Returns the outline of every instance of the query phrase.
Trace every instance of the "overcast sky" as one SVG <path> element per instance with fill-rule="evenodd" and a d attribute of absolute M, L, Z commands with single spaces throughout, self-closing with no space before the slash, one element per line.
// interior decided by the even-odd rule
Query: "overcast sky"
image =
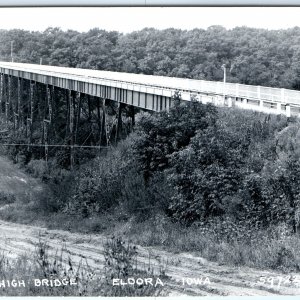
<path fill-rule="evenodd" d="M 0 29 L 6 29 L 19 28 L 21 29 L 42 31 L 48 27 L 60 27 L 65 30 L 72 29 L 79 31 L 87 31 L 92 28 L 99 27 L 100 29 L 115 30 L 122 32 L 130 32 L 147 27 L 151 27 L 162 29 L 171 27 L 185 29 L 202 28 L 206 28 L 212 25 L 221 25 L 227 28 L 232 28 L 238 26 L 243 26 L 272 29 L 283 29 L 296 26 L 300 26 L 300 7 L 207 7 L 187 7 L 159 8 L 160 7 L 145 8 L 132 7 L 122 8 L 104 7 L 92 8 L 85 7 L 77 8 L 0 8 Z"/>

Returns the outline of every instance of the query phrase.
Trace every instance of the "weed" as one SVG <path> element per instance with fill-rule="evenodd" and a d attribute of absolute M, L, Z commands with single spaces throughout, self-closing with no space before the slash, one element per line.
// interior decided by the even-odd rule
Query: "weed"
<path fill-rule="evenodd" d="M 162 270 L 159 275 L 155 275 L 153 268 L 151 268 L 150 260 L 147 268 L 141 268 L 139 265 L 137 256 L 138 254 L 136 246 L 124 241 L 121 237 L 114 237 L 106 241 L 104 248 L 105 262 L 105 271 L 106 281 L 108 285 L 112 283 L 112 281 L 118 279 L 127 282 L 129 279 L 135 283 L 131 285 L 118 285 L 112 286 L 112 292 L 111 296 L 159 296 L 162 292 L 162 285 L 146 284 L 142 279 L 151 279 L 153 284 L 159 279 L 166 278 Z M 138 284 L 138 280 L 142 280 L 142 284 Z"/>
<path fill-rule="evenodd" d="M 82 259 L 78 262 L 74 262 L 71 258 L 67 249 L 63 247 L 60 252 L 53 250 L 48 243 L 40 239 L 36 246 L 35 251 L 29 256 L 21 256 L 16 259 L 9 259 L 4 253 L 0 257 L 0 277 L 7 282 L 14 280 L 22 280 L 26 284 L 12 288 L 6 287 L 0 287 L 0 295 L 13 296 L 21 295 L 24 296 L 86 296 L 152 296 L 159 295 L 162 290 L 161 286 L 156 287 L 152 285 L 139 284 L 127 286 L 114 286 L 111 279 L 146 278 L 152 277 L 155 281 L 154 273 L 150 263 L 147 270 L 138 263 L 137 256 L 137 247 L 124 242 L 118 238 L 108 240 L 105 245 L 105 265 L 101 268 L 93 268 L 89 266 L 88 262 Z M 41 283 L 46 281 L 46 285 Z M 67 284 L 60 284 L 63 282 Z"/>
<path fill-rule="evenodd" d="M 14 203 L 16 200 L 16 198 L 14 194 L 11 194 L 0 191 L 0 205 L 4 205 Z"/>

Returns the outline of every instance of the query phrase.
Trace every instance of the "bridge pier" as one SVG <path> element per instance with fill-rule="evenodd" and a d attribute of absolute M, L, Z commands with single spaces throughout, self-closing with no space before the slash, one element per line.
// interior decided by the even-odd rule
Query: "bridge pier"
<path fill-rule="evenodd" d="M 81 116 L 82 104 L 82 96 L 80 92 L 76 92 L 75 101 L 75 106 L 77 103 L 77 109 L 75 119 L 75 126 L 74 141 L 75 146 L 77 143 L 78 132 L 78 128 L 80 123 Z"/>
<path fill-rule="evenodd" d="M 277 103 L 276 106 L 276 108 L 277 114 L 281 114 L 282 110 L 281 109 L 281 103 Z"/>
<path fill-rule="evenodd" d="M 118 103 L 117 114 L 117 120 L 115 136 L 115 143 L 118 143 L 116 142 L 120 139 L 122 132 L 122 113 L 124 106 L 124 104 L 120 102 Z"/>
<path fill-rule="evenodd" d="M 32 138 L 33 126 L 34 108 L 34 97 L 36 93 L 36 82 L 34 81 L 30 81 L 29 84 L 29 90 L 28 109 L 29 107 L 27 114 L 26 131 L 26 135 L 28 138 L 28 144 L 32 144 Z M 29 146 L 28 147 L 29 149 Z"/>
<path fill-rule="evenodd" d="M 130 109 L 131 125 L 131 130 L 133 130 L 133 128 L 135 125 L 135 110 L 134 106 L 131 106 Z"/>
<path fill-rule="evenodd" d="M 223 94 L 222 96 L 218 96 L 218 105 L 221 106 L 225 106 L 225 97 Z"/>
<path fill-rule="evenodd" d="M 105 144 L 107 147 L 108 145 L 107 133 L 106 128 L 106 98 L 102 98 L 102 116 L 101 120 L 100 141 L 100 145 Z"/>
<path fill-rule="evenodd" d="M 8 77 L 8 121 L 10 121 L 14 120 L 14 115 L 12 114 L 11 116 L 11 109 L 13 113 L 14 111 L 12 101 L 12 77 L 10 74 Z"/>
<path fill-rule="evenodd" d="M 10 92 L 10 77 L 11 76 L 7 75 L 7 81 L 5 80 L 4 82 L 6 86 L 5 85 L 6 90 L 5 105 L 5 119 L 6 125 L 8 124 L 9 120 L 9 108 Z"/>
<path fill-rule="evenodd" d="M 68 90 L 68 100 L 69 122 L 69 130 L 70 136 L 69 140 L 70 148 L 70 169 L 73 169 L 74 163 L 74 99 L 73 94 L 71 90 Z"/>
<path fill-rule="evenodd" d="M 263 111 L 264 105 L 263 99 L 262 101 L 260 98 L 259 103 L 260 112 L 261 111 Z"/>
<path fill-rule="evenodd" d="M 18 77 L 17 80 L 17 116 L 17 128 L 19 129 L 21 124 L 21 120 L 22 114 L 21 106 L 23 93 L 23 82 L 22 78 Z"/>
<path fill-rule="evenodd" d="M 291 109 L 290 105 L 287 104 L 286 107 L 286 115 L 287 117 L 291 117 Z"/>
<path fill-rule="evenodd" d="M 233 102 L 231 97 L 228 97 L 227 100 L 227 106 L 231 108 L 232 106 L 233 108 Z"/>
<path fill-rule="evenodd" d="M 44 145 L 44 153 L 46 164 L 48 161 L 48 152 L 49 136 L 49 132 L 51 128 L 52 114 L 52 99 L 53 93 L 51 96 L 51 89 L 48 83 L 45 87 L 46 93 L 43 93 L 44 97 L 43 102 L 44 102 L 43 121 L 43 132 L 42 141 Z"/>
<path fill-rule="evenodd" d="M 77 82 L 61 78 L 57 79 L 35 76 L 24 76 L 24 72 L 6 72 L 1 69 L 0 74 L 0 113 L 5 113 L 5 122 L 13 126 L 16 133 L 20 134 L 22 128 L 27 140 L 26 144 L 29 154 L 39 158 L 45 158 L 47 163 L 49 156 L 49 150 L 51 142 L 63 145 L 67 144 L 67 159 L 72 169 L 75 164 L 75 152 L 77 143 L 94 147 L 108 146 L 119 141 L 125 131 L 130 132 L 135 124 L 135 106 L 141 106 L 141 109 L 163 110 L 171 106 L 171 96 L 167 95 L 152 95 L 147 89 L 139 90 L 132 86 L 132 90 L 127 90 L 123 87 L 108 86 L 85 82 Z M 79 129 L 83 117 L 85 122 L 90 124 L 90 128 Z M 88 137 L 88 144 L 84 144 L 84 139 Z M 87 136 L 91 132 L 91 138 Z"/>

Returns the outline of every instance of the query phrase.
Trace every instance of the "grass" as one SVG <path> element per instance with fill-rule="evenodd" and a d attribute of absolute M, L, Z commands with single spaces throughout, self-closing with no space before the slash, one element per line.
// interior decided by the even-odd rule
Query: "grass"
<path fill-rule="evenodd" d="M 150 268 L 144 269 L 137 264 L 136 257 L 138 253 L 136 247 L 126 242 L 120 239 L 108 239 L 104 246 L 105 258 L 105 264 L 103 268 L 94 269 L 84 262 L 74 263 L 68 255 L 67 249 L 62 249 L 60 253 L 51 254 L 47 242 L 41 241 L 37 244 L 35 253 L 25 256 L 21 256 L 16 259 L 8 259 L 3 253 L 0 257 L 0 274 L 2 281 L 0 288 L 0 295 L 3 296 L 157 296 L 162 294 L 162 287 L 143 284 L 138 284 L 124 286 L 120 285 L 113 285 L 112 280 L 121 279 L 125 281 L 129 278 L 156 278 Z M 162 277 L 158 273 L 157 277 Z"/>
<path fill-rule="evenodd" d="M 41 214 L 28 206 L 21 206 L 17 205 L 12 207 L 7 207 L 0 211 L 0 218 L 10 221 L 40 226 L 46 226 L 50 229 L 61 229 L 68 230 L 72 232 L 89 233 L 89 234 L 98 233 L 108 236 L 113 234 L 117 236 L 124 236 L 135 244 L 146 246 L 154 246 L 169 251 L 177 253 L 184 252 L 191 252 L 208 260 L 217 262 L 225 265 L 254 267 L 260 269 L 275 269 L 286 272 L 293 271 L 300 272 L 300 240 L 299 236 L 286 234 L 285 226 L 278 226 L 268 231 L 256 231 L 254 237 L 246 237 L 239 239 L 233 238 L 229 240 L 227 238 L 221 239 L 211 231 L 206 231 L 200 226 L 196 226 L 186 227 L 178 223 L 174 223 L 162 214 L 153 214 L 153 217 L 141 221 L 140 218 L 126 218 L 117 210 L 105 215 L 96 215 L 86 218 L 65 215 L 60 213 L 46 214 Z"/>
<path fill-rule="evenodd" d="M 203 232 L 203 228 L 195 226 L 187 227 L 174 223 L 167 219 L 161 216 L 157 216 L 152 219 L 138 224 L 133 224 L 122 229 L 120 225 L 116 231 L 123 232 L 124 236 L 129 236 L 135 243 L 146 246 L 159 246 L 167 250 L 171 249 L 176 252 L 192 252 L 211 261 L 215 261 L 220 264 L 238 266 L 245 266 L 263 269 L 275 269 L 288 272 L 291 271 L 300 272 L 300 236 L 290 235 L 285 236 L 281 234 L 283 230 L 279 226 L 271 231 L 257 231 L 253 238 L 235 239 L 229 240 L 225 239 L 221 240 L 211 233 Z"/>
<path fill-rule="evenodd" d="M 14 194 L 8 193 L 1 191 L 0 192 L 0 205 L 12 204 L 13 203 L 16 201 L 16 196 L 15 198 Z"/>

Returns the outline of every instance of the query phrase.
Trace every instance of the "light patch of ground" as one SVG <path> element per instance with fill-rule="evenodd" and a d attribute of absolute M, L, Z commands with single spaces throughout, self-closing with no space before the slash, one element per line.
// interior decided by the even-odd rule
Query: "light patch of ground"
<path fill-rule="evenodd" d="M 27 174 L 21 170 L 8 159 L 0 155 L 0 191 L 9 194 L 14 194 L 18 200 L 24 200 L 24 196 L 30 199 L 33 193 L 37 193 L 41 191 L 42 187 L 40 183 L 36 179 L 32 178 Z"/>

